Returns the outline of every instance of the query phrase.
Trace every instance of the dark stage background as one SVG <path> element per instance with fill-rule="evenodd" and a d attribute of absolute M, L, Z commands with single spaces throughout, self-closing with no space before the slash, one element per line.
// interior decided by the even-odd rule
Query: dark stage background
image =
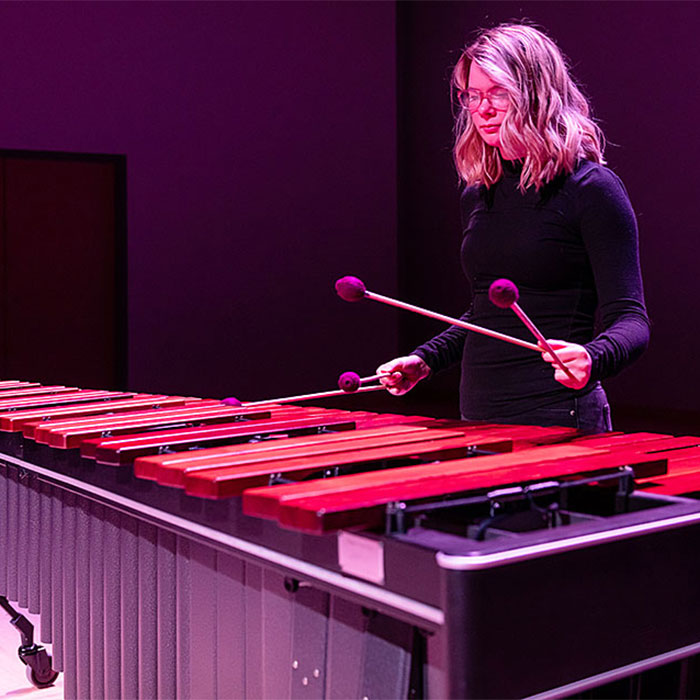
<path fill-rule="evenodd" d="M 457 256 L 459 244 L 458 184 L 451 162 L 450 69 L 472 30 L 508 19 L 528 18 L 549 30 L 569 57 L 610 142 L 607 159 L 626 184 L 639 218 L 643 269 L 653 329 L 651 348 L 640 362 L 607 385 L 621 426 L 691 429 L 700 417 L 697 399 L 700 285 L 696 271 L 698 187 L 695 87 L 700 67 L 696 43 L 700 4 L 680 2 L 274 2 L 4 3 L 0 3 L 0 76 L 4 108 L 0 113 L 0 148 L 126 155 L 127 175 L 128 273 L 128 386 L 133 389 L 252 399 L 331 388 L 340 372 L 350 369 L 369 375 L 379 362 L 406 351 L 440 326 L 370 302 L 351 306 L 335 298 L 332 282 L 343 273 L 360 275 L 371 289 L 456 315 L 469 303 Z M 379 404 L 395 410 L 455 414 L 457 372 L 448 372 L 401 401 L 383 397 Z M 373 399 L 353 397 L 344 406 L 369 405 Z"/>

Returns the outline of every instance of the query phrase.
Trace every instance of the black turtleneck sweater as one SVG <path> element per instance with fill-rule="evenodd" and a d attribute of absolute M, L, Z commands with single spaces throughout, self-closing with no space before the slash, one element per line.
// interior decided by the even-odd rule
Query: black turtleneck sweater
<path fill-rule="evenodd" d="M 520 164 L 505 162 L 504 178 L 489 189 L 479 185 L 465 189 L 462 199 L 463 241 L 461 249 L 463 268 L 472 288 L 472 305 L 462 318 L 479 325 L 533 342 L 532 336 L 512 310 L 496 308 L 488 299 L 488 288 L 495 279 L 506 278 L 517 284 L 520 294 L 519 304 L 546 337 L 582 344 L 592 357 L 591 382 L 579 392 L 567 388 L 553 379 L 553 369 L 538 353 L 453 326 L 415 350 L 435 372 L 462 360 L 460 399 L 462 416 L 475 420 L 507 419 L 587 393 L 599 380 L 613 375 L 642 354 L 649 340 L 649 324 L 645 308 L 639 264 L 636 219 L 620 179 L 606 167 L 582 160 L 572 174 L 560 176 L 537 192 L 533 187 L 523 193 L 519 190 Z M 598 312 L 601 332 L 594 336 L 594 315 Z"/>

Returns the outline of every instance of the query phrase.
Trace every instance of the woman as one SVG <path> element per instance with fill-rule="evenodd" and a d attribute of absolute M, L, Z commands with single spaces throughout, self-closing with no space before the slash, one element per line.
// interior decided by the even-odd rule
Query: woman
<path fill-rule="evenodd" d="M 472 286 L 473 300 L 463 319 L 508 334 L 533 340 L 512 311 L 497 308 L 488 299 L 489 285 L 497 278 L 509 278 L 518 286 L 521 306 L 548 339 L 575 379 L 560 370 L 546 351 L 540 354 L 452 326 L 411 353 L 380 366 L 377 373 L 391 373 L 381 380 L 392 394 L 404 394 L 422 379 L 462 359 L 460 402 L 463 419 L 508 423 L 573 426 L 590 433 L 611 430 L 608 404 L 599 380 L 611 376 L 642 354 L 648 342 L 649 324 L 645 309 L 639 265 L 636 220 L 621 180 L 603 165 L 603 134 L 590 117 L 588 103 L 570 77 L 563 56 L 552 40 L 532 26 L 506 23 L 484 32 L 464 52 L 453 71 L 453 83 L 459 102 L 454 159 L 465 188 L 461 204 L 464 236 L 461 251 L 463 268 Z M 603 330 L 597 336 L 593 333 L 596 310 Z"/>

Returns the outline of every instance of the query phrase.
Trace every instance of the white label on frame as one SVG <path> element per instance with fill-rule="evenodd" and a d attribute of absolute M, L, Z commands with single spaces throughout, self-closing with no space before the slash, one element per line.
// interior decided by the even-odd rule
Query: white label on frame
<path fill-rule="evenodd" d="M 338 552 L 339 566 L 343 572 L 379 584 L 384 585 L 384 567 L 383 542 L 347 532 L 341 531 L 338 535 Z"/>

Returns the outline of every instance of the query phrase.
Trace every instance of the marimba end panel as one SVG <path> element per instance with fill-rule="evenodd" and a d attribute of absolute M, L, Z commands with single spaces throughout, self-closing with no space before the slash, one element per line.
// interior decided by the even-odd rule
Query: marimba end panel
<path fill-rule="evenodd" d="M 446 622 L 450 662 L 449 697 L 478 698 L 523 697 L 553 689 L 698 642 L 697 622 L 700 617 L 700 598 L 697 594 L 697 582 L 700 577 L 700 559 L 687 560 L 688 542 L 700 547 L 700 524 L 682 528 L 672 528 L 636 538 L 612 541 L 547 556 L 462 569 L 449 567 L 449 557 L 439 559 L 444 572 L 443 606 L 455 611 Z M 590 570 L 605 571 L 605 578 L 591 579 Z M 634 644 L 620 644 L 619 639 L 635 640 Z"/>

